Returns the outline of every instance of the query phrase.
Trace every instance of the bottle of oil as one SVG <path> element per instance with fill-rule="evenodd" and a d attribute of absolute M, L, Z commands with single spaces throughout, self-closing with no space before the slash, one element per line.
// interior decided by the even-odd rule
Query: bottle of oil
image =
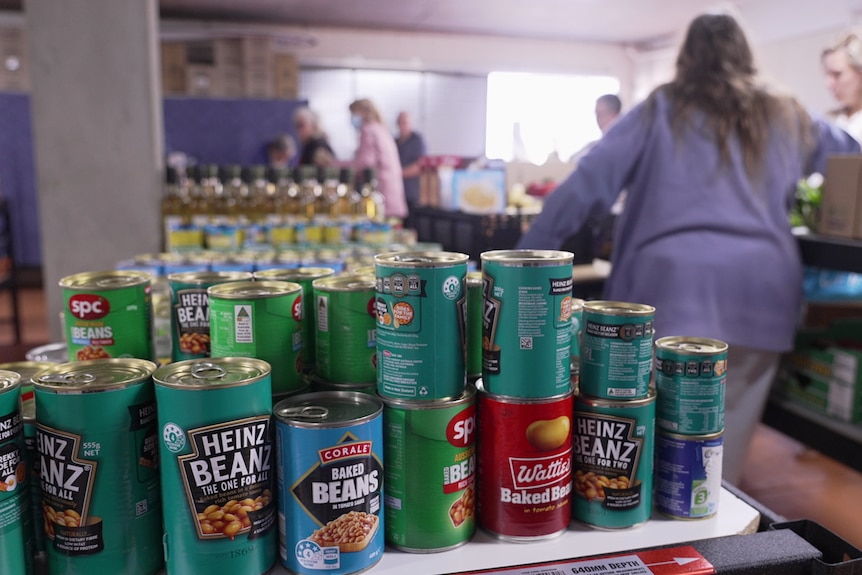
<path fill-rule="evenodd" d="M 163 246 L 165 251 L 173 251 L 174 243 L 172 240 L 172 233 L 181 227 L 184 210 L 182 192 L 180 185 L 178 172 L 176 168 L 172 166 L 167 166 L 165 173 L 165 181 L 161 205 L 161 211 L 163 226 Z"/>
<path fill-rule="evenodd" d="M 360 191 L 359 215 L 373 222 L 383 222 L 385 218 L 384 205 L 384 198 L 377 188 L 376 170 L 372 168 L 366 168 L 362 170 L 362 183 Z"/>
<path fill-rule="evenodd" d="M 331 210 L 337 200 L 338 172 L 338 168 L 330 167 L 322 167 L 318 169 L 318 175 L 317 179 L 321 186 L 321 194 L 315 196 L 314 216 L 328 218 L 331 214 Z"/>
<path fill-rule="evenodd" d="M 240 212 L 244 215 L 245 221 L 243 231 L 243 247 L 253 249 L 259 249 L 266 245 L 267 240 L 266 229 L 266 210 L 268 199 L 268 193 L 269 184 L 265 177 L 266 171 L 265 166 L 257 165 L 243 170 L 243 181 L 245 185 L 245 195 L 240 197 Z"/>
<path fill-rule="evenodd" d="M 339 216 L 346 217 L 350 217 L 354 216 L 358 210 L 358 205 L 361 200 L 361 197 L 355 186 L 355 172 L 353 168 L 347 167 L 342 167 L 339 172 L 338 198 L 336 210 Z"/>
<path fill-rule="evenodd" d="M 213 224 L 208 226 L 207 237 L 207 248 L 218 251 L 237 251 L 242 244 L 242 219 L 239 212 L 239 204 L 245 187 L 241 179 L 241 167 L 234 165 L 219 167 L 218 171 L 219 179 L 221 183 L 220 192 L 216 197 L 214 209 L 215 215 Z"/>
<path fill-rule="evenodd" d="M 315 210 L 316 200 L 322 193 L 322 189 L 317 180 L 317 174 L 315 166 L 302 166 L 299 171 L 300 178 L 299 207 L 299 215 L 309 220 L 315 216 Z"/>
<path fill-rule="evenodd" d="M 291 246 L 295 241 L 295 231 L 292 218 L 295 214 L 291 212 L 292 206 L 289 191 L 292 183 L 289 176 L 289 169 L 282 167 L 276 167 L 268 169 L 268 177 L 272 194 L 268 199 L 266 212 L 267 230 L 270 246 L 275 249 L 284 249 Z M 294 199 L 298 192 L 294 191 Z"/>

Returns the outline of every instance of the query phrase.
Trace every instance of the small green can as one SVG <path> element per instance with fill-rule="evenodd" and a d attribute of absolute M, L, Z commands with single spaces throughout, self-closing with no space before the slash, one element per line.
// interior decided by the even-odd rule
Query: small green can
<path fill-rule="evenodd" d="M 285 281 L 299 284 L 302 288 L 303 305 L 302 310 L 302 339 L 303 343 L 301 353 L 303 367 L 307 372 L 314 368 L 316 362 L 315 327 L 315 299 L 313 295 L 313 289 L 312 282 L 318 279 L 329 277 L 335 274 L 335 269 L 326 267 L 301 267 L 290 269 L 268 269 L 254 272 L 254 279 L 266 281 Z"/>
<path fill-rule="evenodd" d="M 591 398 L 581 394 L 576 397 L 574 412 L 573 451 L 574 486 L 572 511 L 574 518 L 598 529 L 623 529 L 642 524 L 648 520 L 652 511 L 655 422 L 655 391 L 651 389 L 646 398 L 625 401 Z"/>
<path fill-rule="evenodd" d="M 466 347 L 466 364 L 467 376 L 471 378 L 479 378 L 482 374 L 482 324 L 483 310 L 482 271 L 472 271 L 467 273 L 466 279 L 467 287 Z"/>
<path fill-rule="evenodd" d="M 422 400 L 451 399 L 463 393 L 466 383 L 465 350 L 467 292 L 466 288 L 467 254 L 428 251 L 387 253 L 375 256 L 377 284 L 376 312 L 377 316 L 378 390 L 381 396 L 399 399 Z"/>
<path fill-rule="evenodd" d="M 475 533 L 476 423 L 475 388 L 469 384 L 461 396 L 450 400 L 426 401 L 410 401 L 384 398 L 385 523 L 386 542 L 403 551 L 423 553 L 444 551 L 465 544 Z"/>
<path fill-rule="evenodd" d="M 223 283 L 252 280 L 252 273 L 244 272 L 218 271 L 200 271 L 171 274 L 167 276 L 171 294 L 170 316 L 172 336 L 172 361 L 179 361 L 209 357 L 211 340 L 210 331 L 210 311 L 207 291 L 209 287 Z"/>
<path fill-rule="evenodd" d="M 34 375 L 37 424 L 37 444 L 41 459 L 42 513 L 47 535 L 47 560 L 49 572 L 67 575 L 88 575 L 94 573 L 121 573 L 133 575 L 153 575 L 163 564 L 161 533 L 162 525 L 162 506 L 159 484 L 156 408 L 152 377 L 156 364 L 146 360 L 127 358 L 95 360 L 55 365 Z"/>
<path fill-rule="evenodd" d="M 20 384 L 21 376 L 15 372 L 0 370 L 0 565 L 4 574 L 15 575 L 30 575 L 34 572 L 33 521 L 31 513 L 29 486 L 30 479 L 27 472 L 26 452 L 20 408 Z"/>
<path fill-rule="evenodd" d="M 335 383 L 368 384 L 377 382 L 376 331 L 377 318 L 375 309 L 376 295 L 376 278 L 369 275 L 346 275 L 319 279 L 313 282 L 316 355 L 316 373 L 320 378 Z"/>
<path fill-rule="evenodd" d="M 153 331 L 153 315 L 151 293 L 151 277 L 149 273 L 136 271 L 105 271 L 81 273 L 65 277 L 59 282 L 64 298 L 64 322 L 69 362 L 108 358 L 129 357 L 150 360 L 154 358 Z"/>
<path fill-rule="evenodd" d="M 31 377 L 37 373 L 54 365 L 53 363 L 45 361 L 20 361 L 0 364 L 0 370 L 8 370 L 16 373 L 21 376 L 20 393 L 21 416 L 26 450 L 26 462 L 28 471 L 34 551 L 37 556 L 41 557 L 45 551 L 45 532 L 42 522 L 38 520 L 42 515 L 40 475 L 40 459 L 36 444 L 35 397 Z"/>
<path fill-rule="evenodd" d="M 282 394 L 303 388 L 301 351 L 302 347 L 302 287 L 297 283 L 278 281 L 240 281 L 208 287 L 210 313 L 211 357 L 245 357 L 261 359 L 271 364 L 272 394 Z"/>
<path fill-rule="evenodd" d="M 583 332 L 579 380 L 579 391 L 595 398 L 616 399 L 639 399 L 647 396 L 652 370 L 654 323 L 655 307 L 634 303 L 598 300 L 586 302 L 583 307 Z"/>
<path fill-rule="evenodd" d="M 273 494 L 275 470 L 272 449 L 272 395 L 269 363 L 254 358 L 211 358 L 207 360 L 188 360 L 163 366 L 154 373 L 156 396 L 158 402 L 159 450 L 162 462 L 162 491 L 165 503 L 164 543 L 168 574 L 207 575 L 218 572 L 258 575 L 267 571 L 276 560 L 276 512 Z"/>
<path fill-rule="evenodd" d="M 659 339 L 655 343 L 657 406 L 657 425 L 664 430 L 684 435 L 704 435 L 718 433 L 724 429 L 724 413 L 726 389 L 728 344 L 716 339 L 672 336 Z"/>

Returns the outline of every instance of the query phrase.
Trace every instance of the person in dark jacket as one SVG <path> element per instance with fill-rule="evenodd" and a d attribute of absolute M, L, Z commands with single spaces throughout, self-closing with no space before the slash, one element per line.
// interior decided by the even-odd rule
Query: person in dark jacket
<path fill-rule="evenodd" d="M 331 166 L 336 164 L 335 154 L 330 145 L 326 133 L 321 129 L 318 115 L 308 107 L 301 107 L 294 112 L 293 119 L 297 135 L 300 141 L 301 148 L 298 165 Z"/>

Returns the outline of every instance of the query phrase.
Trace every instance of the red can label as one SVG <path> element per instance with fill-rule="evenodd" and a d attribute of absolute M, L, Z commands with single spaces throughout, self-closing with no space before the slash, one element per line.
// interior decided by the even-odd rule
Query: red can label
<path fill-rule="evenodd" d="M 572 395 L 547 400 L 519 401 L 513 398 L 504 398 L 482 391 L 478 401 L 478 478 L 477 501 L 479 522 L 482 527 L 493 534 L 506 539 L 536 539 L 556 535 L 566 529 L 570 520 L 570 498 L 572 486 L 572 425 L 573 403 Z"/>

